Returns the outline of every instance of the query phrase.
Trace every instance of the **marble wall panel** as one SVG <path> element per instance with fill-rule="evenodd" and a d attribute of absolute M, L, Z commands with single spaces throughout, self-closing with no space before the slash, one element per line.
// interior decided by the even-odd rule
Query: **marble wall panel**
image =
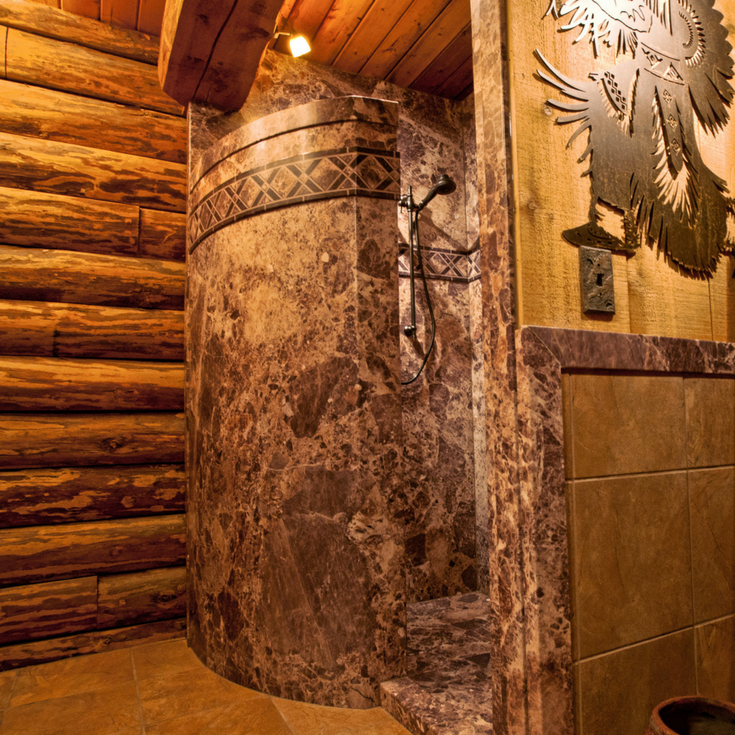
<path fill-rule="evenodd" d="M 344 95 L 361 95 L 398 102 L 397 148 L 401 157 L 401 192 L 412 186 L 417 202 L 424 196 L 439 173 L 448 173 L 458 185 L 455 194 L 436 197 L 420 216 L 420 235 L 430 273 L 456 279 L 447 285 L 431 278 L 429 285 L 437 316 L 436 354 L 430 359 L 426 375 L 404 390 L 403 417 L 405 443 L 404 470 L 406 492 L 411 496 L 407 520 L 410 566 L 408 593 L 409 602 L 477 590 L 477 545 L 475 515 L 476 471 L 474 419 L 482 420 L 479 395 L 475 398 L 478 414 L 473 418 L 472 351 L 469 324 L 468 277 L 473 266 L 466 254 L 477 240 L 477 197 L 474 148 L 473 101 L 456 102 L 408 90 L 377 80 L 365 78 L 267 51 L 246 104 L 240 111 L 228 114 L 193 104 L 192 164 L 197 172 L 209 167 L 207 150 L 214 146 L 228 146 L 244 126 L 252 123 L 265 128 L 265 116 L 316 100 L 329 100 L 337 106 Z M 423 328 L 426 311 L 419 293 L 419 342 L 413 344 L 400 333 L 403 379 L 416 367 L 416 356 L 428 347 L 428 332 Z M 392 212 L 399 229 L 399 245 L 405 250 L 408 238 L 408 220 L 397 208 Z M 408 296 L 408 281 L 401 277 L 400 288 L 403 314 Z M 424 289 L 419 279 L 416 286 L 420 293 Z"/>
<path fill-rule="evenodd" d="M 406 509 L 401 473 L 402 433 L 400 409 L 395 226 L 393 201 L 354 198 L 323 201 L 260 214 L 217 231 L 189 256 L 189 401 L 190 645 L 211 668 L 234 681 L 280 696 L 318 703 L 357 707 L 375 706 L 378 682 L 401 675 L 405 669 L 405 557 L 402 522 Z"/>

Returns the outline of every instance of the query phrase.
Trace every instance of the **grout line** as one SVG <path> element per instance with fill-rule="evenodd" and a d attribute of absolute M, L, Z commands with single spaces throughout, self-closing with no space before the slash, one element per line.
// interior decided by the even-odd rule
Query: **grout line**
<path fill-rule="evenodd" d="M 695 628 L 702 627 L 706 625 L 710 625 L 725 621 L 731 619 L 735 619 L 735 609 L 733 612 L 720 616 L 700 621 L 701 622 L 695 622 L 694 626 Z"/>
<path fill-rule="evenodd" d="M 735 465 L 731 464 L 724 464 L 722 465 L 716 465 L 697 467 L 685 467 L 644 472 L 635 472 L 612 475 L 606 475 L 577 478 L 566 478 L 567 481 L 573 481 L 577 483 L 591 482 L 593 481 L 621 479 L 639 477 L 657 476 L 669 474 L 678 474 L 692 472 L 719 470 L 734 469 Z"/>
<path fill-rule="evenodd" d="M 18 672 L 17 668 L 14 672 L 13 680 L 7 696 L 5 700 L 0 707 L 0 727 L 1 727 L 6 712 L 10 703 L 18 678 Z"/>
<path fill-rule="evenodd" d="M 687 469 L 686 476 L 687 500 L 687 517 L 689 533 L 690 575 L 690 590 L 692 621 L 693 648 L 694 656 L 693 666 L 695 682 L 695 692 L 699 695 L 699 681 L 698 662 L 697 639 L 695 627 L 696 625 L 696 613 L 694 583 L 694 556 L 693 551 L 692 506 L 690 483 L 689 470 Z M 686 464 L 688 468 L 690 463 L 689 452 L 688 421 L 686 405 L 686 386 L 682 381 L 682 397 L 684 408 L 684 451 Z"/>
<path fill-rule="evenodd" d="M 656 641 L 691 630 L 695 629 L 696 625 L 689 625 L 661 634 L 653 636 L 605 651 L 579 659 L 578 663 L 591 661 L 602 658 L 611 654 L 631 649 L 640 645 L 650 643 Z M 726 617 L 735 617 L 734 615 Z"/>
<path fill-rule="evenodd" d="M 140 720 L 141 730 L 142 735 L 146 735 L 145 722 L 143 712 L 139 686 L 133 653 L 134 648 L 132 646 L 129 650 L 134 680 L 136 688 L 136 696 L 138 707 L 138 712 Z"/>

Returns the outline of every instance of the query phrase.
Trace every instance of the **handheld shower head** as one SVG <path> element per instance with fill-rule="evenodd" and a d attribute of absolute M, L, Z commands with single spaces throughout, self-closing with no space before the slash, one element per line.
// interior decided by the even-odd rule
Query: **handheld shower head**
<path fill-rule="evenodd" d="M 441 174 L 428 193 L 425 198 L 421 201 L 417 207 L 417 211 L 421 211 L 426 206 L 430 203 L 437 194 L 442 195 L 447 195 L 453 193 L 456 189 L 456 184 L 453 179 L 446 174 Z"/>

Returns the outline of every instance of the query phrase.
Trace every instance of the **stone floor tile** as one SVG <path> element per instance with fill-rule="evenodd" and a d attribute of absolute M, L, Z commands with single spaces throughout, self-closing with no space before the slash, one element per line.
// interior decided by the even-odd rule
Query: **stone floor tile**
<path fill-rule="evenodd" d="M 129 650 L 119 650 L 61 660 L 18 670 L 18 675 L 9 704 L 10 708 L 45 700 L 62 698 L 72 694 L 78 694 L 123 685 L 134 682 L 132 663 Z"/>
<path fill-rule="evenodd" d="M 162 722 L 174 718 L 243 703 L 247 701 L 264 695 L 228 681 L 202 666 L 200 670 L 183 671 L 172 675 L 155 677 L 138 681 L 141 705 L 146 725 Z"/>
<path fill-rule="evenodd" d="M 0 673 L 0 710 L 6 706 L 9 700 L 16 677 L 17 673 L 16 671 L 8 671 Z"/>
<path fill-rule="evenodd" d="M 405 729 L 381 708 L 361 710 L 326 707 L 273 698 L 274 702 L 295 735 L 410 735 Z"/>
<path fill-rule="evenodd" d="M 116 686 L 54 699 L 48 699 L 11 708 L 6 711 L 0 730 L 0 735 L 140 735 L 142 731 L 135 683 L 130 683 L 123 686 Z"/>
<path fill-rule="evenodd" d="M 135 676 L 138 681 L 159 676 L 176 674 L 183 671 L 200 669 L 205 668 L 187 644 L 186 639 L 177 639 L 131 648 L 135 669 Z"/>
<path fill-rule="evenodd" d="M 241 703 L 184 716 L 147 726 L 146 735 L 294 735 L 286 723 L 270 698 L 266 696 L 259 696 Z"/>

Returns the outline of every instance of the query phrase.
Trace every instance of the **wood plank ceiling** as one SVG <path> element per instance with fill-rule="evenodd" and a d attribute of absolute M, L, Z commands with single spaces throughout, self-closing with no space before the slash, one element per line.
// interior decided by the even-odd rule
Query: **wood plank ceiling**
<path fill-rule="evenodd" d="M 278 27 L 306 35 L 313 49 L 305 58 L 346 71 L 389 81 L 401 86 L 454 99 L 464 99 L 472 90 L 472 49 L 470 19 L 470 0 L 285 0 L 279 18 Z M 115 25 L 159 36 L 165 0 L 33 0 L 44 4 Z M 275 49 L 288 54 L 287 42 L 282 36 Z"/>
<path fill-rule="evenodd" d="M 33 1 L 82 16 L 109 23 L 115 26 L 132 29 L 151 35 L 160 36 L 165 0 L 33 0 Z"/>
<path fill-rule="evenodd" d="M 463 99 L 472 91 L 472 46 L 470 20 L 470 0 L 285 0 L 277 27 L 307 36 L 313 50 L 305 58 L 350 72 L 386 80 L 401 86 L 450 98 Z M 286 38 L 282 37 L 276 45 L 276 50 L 288 53 Z"/>

